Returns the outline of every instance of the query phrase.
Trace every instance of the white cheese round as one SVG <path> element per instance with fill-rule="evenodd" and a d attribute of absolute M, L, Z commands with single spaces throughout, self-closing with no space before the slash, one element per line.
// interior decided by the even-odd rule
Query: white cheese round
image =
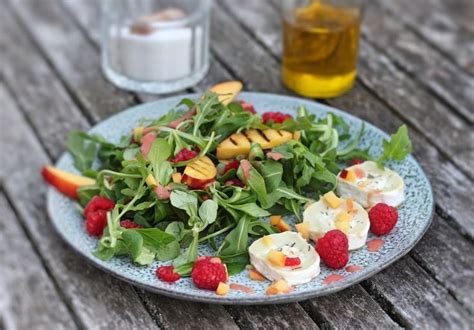
<path fill-rule="evenodd" d="M 310 205 L 303 213 L 303 223 L 309 223 L 310 238 L 316 242 L 320 238 L 329 231 L 336 229 L 343 231 L 347 236 L 349 244 L 349 250 L 355 250 L 365 245 L 370 225 L 368 214 L 361 205 L 354 201 L 351 211 L 347 206 L 347 200 L 341 199 L 340 205 L 336 208 L 331 207 L 322 199 Z M 341 221 L 341 214 L 345 214 L 347 218 Z"/>
<path fill-rule="evenodd" d="M 256 240 L 249 248 L 250 261 L 256 270 L 268 279 L 274 281 L 283 279 L 290 285 L 302 284 L 308 282 L 320 273 L 320 259 L 314 248 L 303 239 L 299 233 L 287 231 L 282 233 L 272 234 L 260 239 Z M 280 251 L 288 257 L 299 257 L 301 261 L 300 265 L 295 267 L 281 266 L 276 266 L 268 261 L 268 254 L 274 250 Z"/>
<path fill-rule="evenodd" d="M 355 180 L 350 180 L 342 178 L 340 172 L 337 178 L 337 184 L 336 191 L 338 195 L 344 198 L 352 198 L 365 208 L 369 208 L 378 203 L 383 203 L 397 208 L 405 199 L 404 190 L 405 187 L 403 179 L 395 172 L 385 167 L 384 169 L 379 168 L 375 162 L 371 161 L 365 161 L 364 163 L 355 165 L 345 169 L 347 171 L 351 171 L 356 174 Z"/>

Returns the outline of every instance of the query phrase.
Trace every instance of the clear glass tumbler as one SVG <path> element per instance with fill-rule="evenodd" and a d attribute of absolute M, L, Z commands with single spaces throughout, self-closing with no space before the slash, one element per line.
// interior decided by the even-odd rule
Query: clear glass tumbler
<path fill-rule="evenodd" d="M 282 78 L 287 87 L 304 96 L 323 98 L 341 95 L 352 87 L 356 76 L 356 72 L 360 25 L 364 1 L 360 0 L 282 0 L 283 22 L 283 45 Z"/>
<path fill-rule="evenodd" d="M 122 88 L 135 91 L 151 93 L 167 93 L 181 90 L 194 85 L 204 77 L 209 67 L 209 33 L 211 0 L 102 0 L 102 69 L 106 77 L 113 83 Z"/>

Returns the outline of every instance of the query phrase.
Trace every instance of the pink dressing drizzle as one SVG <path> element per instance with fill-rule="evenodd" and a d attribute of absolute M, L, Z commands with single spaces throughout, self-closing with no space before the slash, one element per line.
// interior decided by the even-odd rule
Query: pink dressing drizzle
<path fill-rule="evenodd" d="M 344 277 L 344 276 L 336 274 L 333 274 L 328 276 L 324 279 L 323 283 L 327 285 L 334 282 L 339 281 L 345 278 Z"/>
<path fill-rule="evenodd" d="M 254 292 L 254 290 L 252 288 L 242 285 L 234 283 L 231 283 L 229 286 L 230 288 L 234 290 L 241 291 L 248 294 L 253 294 Z"/>
<path fill-rule="evenodd" d="M 369 252 L 378 252 L 380 249 L 384 244 L 385 243 L 383 239 L 374 239 L 367 242 L 367 248 Z"/>
<path fill-rule="evenodd" d="M 350 265 L 345 268 L 347 272 L 354 273 L 352 272 L 357 272 L 363 269 L 364 267 L 357 265 Z"/>

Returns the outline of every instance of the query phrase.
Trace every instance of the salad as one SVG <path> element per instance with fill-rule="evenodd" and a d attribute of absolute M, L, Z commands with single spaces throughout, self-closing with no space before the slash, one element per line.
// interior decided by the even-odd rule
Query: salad
<path fill-rule="evenodd" d="M 360 206 L 351 189 L 366 189 L 370 184 L 359 184 L 363 179 L 355 168 L 365 163 L 382 178 L 385 172 L 383 163 L 392 160 L 399 161 L 412 151 L 405 125 L 383 144 L 383 153 L 377 160 L 371 157 L 368 150 L 357 147 L 365 130 L 363 123 L 356 134 L 352 134 L 343 119 L 331 113 L 320 119 L 301 106 L 292 115 L 276 112 L 257 114 L 252 104 L 236 99 L 242 87 L 241 82 L 231 81 L 216 85 L 196 100 L 184 99 L 161 118 L 144 119 L 117 143 L 112 143 L 97 135 L 76 131 L 69 134 L 67 147 L 81 176 L 68 173 L 47 165 L 43 171 L 44 178 L 62 192 L 77 200 L 79 209 L 84 214 L 86 232 L 98 238 L 95 256 L 103 260 L 125 255 L 138 265 L 149 265 L 156 260 L 167 261 L 167 265 L 159 268 L 156 273 L 160 279 L 170 282 L 192 274 L 194 283 L 201 288 L 225 291 L 226 276 L 241 272 L 251 263 L 255 268 L 258 263 L 272 271 L 267 272 L 252 268 L 251 276 L 273 279 L 272 289 L 282 287 L 280 278 L 290 283 L 300 283 L 304 281 L 285 276 L 285 267 L 297 271 L 305 264 L 297 252 L 308 247 L 307 239 L 317 240 L 328 232 L 320 222 L 305 217 L 313 209 L 321 216 L 330 205 L 336 218 L 343 213 L 359 212 L 357 218 L 365 219 L 365 209 L 373 205 Z M 309 248 L 311 255 L 307 281 L 319 274 L 319 254 Z M 225 273 L 225 279 L 210 285 L 204 279 L 206 272 Z M 198 256 L 199 245 L 209 245 L 215 253 L 211 256 Z M 271 254 L 272 265 L 283 269 L 271 269 L 256 256 Z M 294 217 L 298 234 L 291 231 L 291 226 L 282 218 L 286 214 Z M 340 228 L 350 238 L 348 221 Z M 279 239 L 286 242 L 284 247 L 271 248 Z M 258 259 L 249 260 L 249 246 L 257 239 L 250 256 Z M 351 208 L 339 211 L 341 200 Z M 347 184 L 340 193 L 335 187 L 342 186 L 341 180 Z M 375 177 L 369 173 L 368 181 Z"/>

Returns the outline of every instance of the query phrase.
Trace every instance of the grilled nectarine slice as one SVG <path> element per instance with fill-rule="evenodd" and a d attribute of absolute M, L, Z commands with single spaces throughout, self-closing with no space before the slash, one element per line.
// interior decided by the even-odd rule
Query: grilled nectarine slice
<path fill-rule="evenodd" d="M 52 166 L 44 166 L 42 170 L 42 175 L 46 182 L 47 182 L 53 186 L 59 191 L 64 194 L 74 199 L 78 199 L 77 193 L 77 189 L 83 186 L 95 185 L 95 180 L 90 178 L 78 175 L 61 170 L 56 168 Z"/>
<path fill-rule="evenodd" d="M 242 89 L 243 85 L 240 81 L 234 81 L 228 81 L 220 83 L 215 85 L 210 88 L 210 91 L 215 93 L 219 95 L 218 100 L 219 98 L 219 101 L 226 105 L 233 101 L 238 94 Z"/>
<path fill-rule="evenodd" d="M 212 160 L 205 156 L 193 161 L 189 164 L 186 167 L 182 178 L 182 182 L 194 189 L 203 189 L 208 184 L 214 181 L 216 176 L 217 172 L 216 168 Z"/>

